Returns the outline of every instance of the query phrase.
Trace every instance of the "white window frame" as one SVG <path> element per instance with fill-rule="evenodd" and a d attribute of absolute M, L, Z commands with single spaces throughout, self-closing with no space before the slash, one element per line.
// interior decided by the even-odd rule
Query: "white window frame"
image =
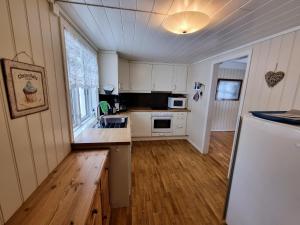
<path fill-rule="evenodd" d="M 66 73 L 65 73 L 67 96 L 68 107 L 69 117 L 70 131 L 72 139 L 72 142 L 74 142 L 75 137 L 88 127 L 90 127 L 96 120 L 97 112 L 96 108 L 91 114 L 91 106 L 92 108 L 91 102 L 86 100 L 87 106 L 87 111 L 88 115 L 79 121 L 80 120 L 76 120 L 73 124 L 73 105 L 71 100 L 71 96 L 69 83 L 68 72 L 68 68 L 66 51 L 65 38 L 65 30 L 71 33 L 86 47 L 93 51 L 97 57 L 97 62 L 99 65 L 98 54 L 97 50 L 88 39 L 86 39 L 82 32 L 81 32 L 67 21 L 66 22 L 65 18 L 60 17 L 61 33 L 62 50 L 64 58 L 64 66 Z M 76 97 L 79 99 L 79 87 L 76 87 Z M 78 107 L 74 107 L 78 110 L 74 113 L 80 113 L 80 104 Z M 85 92 L 86 89 L 91 97 L 92 94 L 90 89 L 85 88 Z M 98 90 L 96 90 L 96 101 L 99 101 L 98 96 Z M 79 104 L 79 100 L 75 101 Z M 75 117 L 79 118 L 77 115 Z M 98 72 L 99 74 L 99 68 Z"/>

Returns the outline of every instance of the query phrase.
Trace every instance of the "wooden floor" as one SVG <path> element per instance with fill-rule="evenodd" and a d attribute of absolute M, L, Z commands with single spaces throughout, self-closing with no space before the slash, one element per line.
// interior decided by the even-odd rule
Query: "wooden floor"
<path fill-rule="evenodd" d="M 226 192 L 228 166 L 229 162 L 233 137 L 233 132 L 213 132 L 210 147 L 210 151 L 208 155 L 202 155 L 198 152 L 185 140 L 156 141 L 142 142 L 134 142 L 132 156 L 132 204 L 131 208 L 113 209 L 112 216 L 111 225 L 200 225 L 219 225 L 221 222 Z"/>

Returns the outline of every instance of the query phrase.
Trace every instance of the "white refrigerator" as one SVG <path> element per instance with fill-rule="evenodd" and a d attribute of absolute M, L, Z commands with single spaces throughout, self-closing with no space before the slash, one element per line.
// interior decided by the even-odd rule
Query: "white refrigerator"
<path fill-rule="evenodd" d="M 236 150 L 233 157 L 232 169 L 229 184 L 229 189 L 224 214 L 225 220 L 228 225 L 300 225 L 300 127 L 273 122 L 249 116 L 244 116 L 242 120 L 241 125 L 236 144 Z"/>

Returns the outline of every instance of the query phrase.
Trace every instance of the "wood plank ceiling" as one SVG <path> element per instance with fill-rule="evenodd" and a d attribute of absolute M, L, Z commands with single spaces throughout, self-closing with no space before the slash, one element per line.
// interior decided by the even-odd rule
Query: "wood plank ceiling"
<path fill-rule="evenodd" d="M 149 11 L 149 12 L 139 12 L 124 10 L 104 8 L 66 3 L 58 3 L 71 18 L 87 35 L 96 45 L 99 49 L 110 50 L 115 50 L 128 59 L 161 62 L 191 63 L 256 40 L 279 32 L 300 25 L 300 0 L 75 0 L 79 2 L 134 9 Z M 183 36 L 170 33 L 164 30 L 162 24 L 166 16 L 182 10 L 197 10 L 207 13 L 211 18 L 211 22 L 207 27 L 196 33 Z"/>

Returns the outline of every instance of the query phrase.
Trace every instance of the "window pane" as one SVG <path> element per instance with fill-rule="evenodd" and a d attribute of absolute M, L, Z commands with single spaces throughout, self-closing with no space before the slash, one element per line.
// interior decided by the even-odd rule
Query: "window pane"
<path fill-rule="evenodd" d="M 72 116 L 73 126 L 77 124 L 76 113 L 77 113 L 76 110 L 76 100 L 77 96 L 76 93 L 76 89 L 77 88 L 73 87 L 70 92 L 71 97 L 70 95 L 71 104 Z"/>
<path fill-rule="evenodd" d="M 81 119 L 85 118 L 87 115 L 86 104 L 86 100 L 85 93 L 84 89 L 80 87 L 79 90 L 79 95 L 80 111 L 80 115 Z"/>
<path fill-rule="evenodd" d="M 97 52 L 95 51 L 78 35 L 65 29 L 64 31 L 65 37 L 65 42 L 67 63 L 70 98 L 71 102 L 72 115 L 72 119 L 74 128 L 77 128 L 83 125 L 83 124 L 89 117 L 96 116 L 92 111 L 96 111 L 96 107 L 98 106 L 98 89 L 99 85 L 98 80 L 98 69 Z"/>
<path fill-rule="evenodd" d="M 241 88 L 242 80 L 229 80 L 219 79 L 218 83 L 216 96 L 216 100 L 239 100 L 240 88 Z"/>

